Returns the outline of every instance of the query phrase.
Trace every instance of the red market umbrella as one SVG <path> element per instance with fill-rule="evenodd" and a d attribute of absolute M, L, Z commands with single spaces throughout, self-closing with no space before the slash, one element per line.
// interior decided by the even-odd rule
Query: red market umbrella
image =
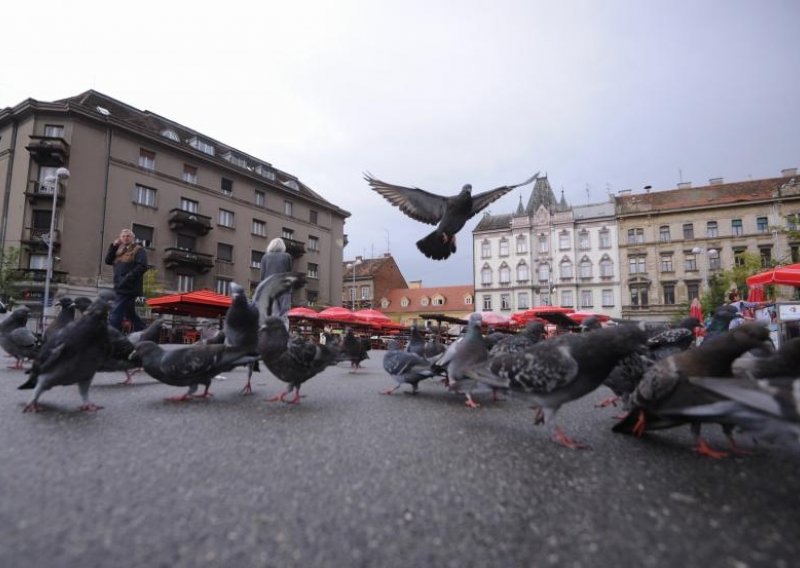
<path fill-rule="evenodd" d="M 317 312 L 310 308 L 301 306 L 299 307 L 295 307 L 290 309 L 287 314 L 290 318 L 312 319 L 316 319 L 317 315 Z"/>
<path fill-rule="evenodd" d="M 571 313 L 568 313 L 567 316 L 578 324 L 582 324 L 584 320 L 590 317 L 594 317 L 602 323 L 608 322 L 610 320 L 610 316 L 604 314 L 589 312 L 575 312 Z"/>
<path fill-rule="evenodd" d="M 374 309 L 362 309 L 353 313 L 356 317 L 369 323 L 376 323 L 381 324 L 393 321 L 384 313 Z"/>
<path fill-rule="evenodd" d="M 475 312 L 480 314 L 483 325 L 492 326 L 509 326 L 511 322 L 510 318 L 506 316 L 492 312 L 487 311 L 485 312 Z"/>
<path fill-rule="evenodd" d="M 342 307 L 329 307 L 317 313 L 316 319 L 347 323 L 364 323 L 358 319 L 352 311 Z"/>
<path fill-rule="evenodd" d="M 748 287 L 748 293 L 747 302 L 764 302 L 766 298 L 765 296 L 764 289 L 762 285 L 756 285 Z"/>
<path fill-rule="evenodd" d="M 800 263 L 777 267 L 754 275 L 747 278 L 746 282 L 748 286 L 778 284 L 794 286 L 800 286 Z"/>

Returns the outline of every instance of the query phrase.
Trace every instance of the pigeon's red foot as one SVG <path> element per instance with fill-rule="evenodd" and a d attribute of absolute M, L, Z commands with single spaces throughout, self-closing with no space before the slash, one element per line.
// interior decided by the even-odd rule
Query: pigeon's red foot
<path fill-rule="evenodd" d="M 188 394 L 178 396 L 165 398 L 167 399 L 164 400 L 171 402 L 185 402 L 193 400 L 192 396 Z"/>
<path fill-rule="evenodd" d="M 200 394 L 194 395 L 194 398 L 207 400 L 213 397 L 213 394 L 207 391 L 204 392 Z"/>
<path fill-rule="evenodd" d="M 383 391 L 381 391 L 381 394 L 387 395 L 391 395 L 396 391 L 398 387 L 396 387 Z"/>
<path fill-rule="evenodd" d="M 120 382 L 121 385 L 132 385 L 133 383 L 132 378 L 133 380 L 132 374 L 126 372 L 126 378 L 125 380 Z"/>
<path fill-rule="evenodd" d="M 729 437 L 729 449 L 730 453 L 739 456 L 749 456 L 754 455 L 754 452 L 740 447 L 736 442 L 733 437 Z"/>
<path fill-rule="evenodd" d="M 646 430 L 646 419 L 644 410 L 639 410 L 639 414 L 635 423 L 632 430 L 633 434 L 639 437 L 643 436 Z"/>
<path fill-rule="evenodd" d="M 604 408 L 608 406 L 612 406 L 616 407 L 619 400 L 619 396 L 612 396 L 607 398 L 603 400 L 594 406 L 597 408 Z"/>
<path fill-rule="evenodd" d="M 703 455 L 709 457 L 713 459 L 721 459 L 728 456 L 726 452 L 715 450 L 702 438 L 698 438 L 694 451 L 699 455 Z"/>
<path fill-rule="evenodd" d="M 42 412 L 46 409 L 42 406 L 36 402 L 32 402 L 27 405 L 23 408 L 23 413 L 33 412 L 35 413 Z"/>
<path fill-rule="evenodd" d="M 245 396 L 250 395 L 254 394 L 253 393 L 250 381 L 248 381 L 241 391 L 241 395 Z"/>
<path fill-rule="evenodd" d="M 97 405 L 93 403 L 86 403 L 88 404 L 81 405 L 79 408 L 80 411 L 85 412 L 93 412 L 99 410 L 103 408 L 103 406 Z"/>
<path fill-rule="evenodd" d="M 267 402 L 276 402 L 283 401 L 285 398 L 286 394 L 289 394 L 286 392 L 284 392 L 280 394 L 266 399 Z"/>
<path fill-rule="evenodd" d="M 568 436 L 557 426 L 554 430 L 553 441 L 571 449 L 588 449 L 591 447 L 586 444 L 581 443 Z"/>
<path fill-rule="evenodd" d="M 473 400 L 469 394 L 466 397 L 465 405 L 469 408 L 475 409 L 480 407 L 480 405 Z"/>

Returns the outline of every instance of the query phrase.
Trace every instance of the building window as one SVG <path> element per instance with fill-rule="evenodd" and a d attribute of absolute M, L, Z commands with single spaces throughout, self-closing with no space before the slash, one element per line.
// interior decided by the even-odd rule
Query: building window
<path fill-rule="evenodd" d="M 308 238 L 307 247 L 309 251 L 317 251 L 317 253 L 320 249 L 319 238 L 315 236 L 309 236 Z"/>
<path fill-rule="evenodd" d="M 150 151 L 145 149 L 140 149 L 140 151 L 138 163 L 139 167 L 150 170 L 155 170 L 155 152 Z"/>
<path fill-rule="evenodd" d="M 180 203 L 180 209 L 187 212 L 194 213 L 198 213 L 199 209 L 199 202 L 197 201 L 185 198 L 181 198 Z"/>
<path fill-rule="evenodd" d="M 771 247 L 760 247 L 759 250 L 760 259 L 761 263 L 761 267 L 770 267 L 772 263 L 771 252 Z"/>
<path fill-rule="evenodd" d="M 684 270 L 688 272 L 697 271 L 698 269 L 697 257 L 694 253 L 686 252 L 685 257 Z"/>
<path fill-rule="evenodd" d="M 659 242 L 668 242 L 671 240 L 670 233 L 670 228 L 667 224 L 659 227 Z"/>
<path fill-rule="evenodd" d="M 540 235 L 538 239 L 538 249 L 540 253 L 547 253 L 549 250 L 549 246 L 548 239 L 546 235 Z"/>
<path fill-rule="evenodd" d="M 282 229 L 282 238 L 290 240 L 294 240 L 294 230 L 284 227 Z"/>
<path fill-rule="evenodd" d="M 517 282 L 527 282 L 529 279 L 529 267 L 524 263 L 519 263 L 516 269 L 517 273 Z"/>
<path fill-rule="evenodd" d="M 271 180 L 275 180 L 275 172 L 267 166 L 262 164 L 258 164 L 255 168 L 255 172 L 256 174 Z"/>
<path fill-rule="evenodd" d="M 368 285 L 363 285 L 365 286 L 361 286 L 361 299 L 364 300 L 368 300 L 372 298 L 371 291 L 371 287 Z"/>
<path fill-rule="evenodd" d="M 388 299 L 386 298 L 382 298 L 380 303 L 381 307 L 381 308 L 385 309 L 389 307 L 390 303 Z"/>
<path fill-rule="evenodd" d="M 486 258 L 490 258 L 491 254 L 491 246 L 489 241 L 487 240 L 483 240 L 481 244 L 481 258 L 486 259 Z"/>
<path fill-rule="evenodd" d="M 579 266 L 579 272 L 580 278 L 587 279 L 592 279 L 592 262 L 588 259 L 582 259 Z"/>
<path fill-rule="evenodd" d="M 699 299 L 699 284 L 695 283 L 687 283 L 687 294 L 689 302 L 697 298 Z"/>
<path fill-rule="evenodd" d="M 179 293 L 183 293 L 190 292 L 194 290 L 194 276 L 186 274 L 177 274 L 177 289 Z"/>
<path fill-rule="evenodd" d="M 293 202 L 289 201 L 284 201 L 284 215 L 291 217 L 293 216 Z"/>
<path fill-rule="evenodd" d="M 793 245 L 791 246 L 790 247 L 790 256 L 793 263 L 795 263 L 800 262 L 800 247 L 797 246 L 799 245 Z"/>
<path fill-rule="evenodd" d="M 233 193 L 233 181 L 229 179 L 223 177 L 221 180 L 221 190 L 224 195 L 231 196 Z"/>
<path fill-rule="evenodd" d="M 229 279 L 216 277 L 215 282 L 215 292 L 218 294 L 227 296 L 230 295 L 230 286 L 231 280 Z"/>
<path fill-rule="evenodd" d="M 214 146 L 209 143 L 208 142 L 197 137 L 193 137 L 189 142 L 189 145 L 198 150 L 209 155 L 214 156 L 215 152 Z"/>
<path fill-rule="evenodd" d="M 670 254 L 664 254 L 660 255 L 660 272 L 674 272 L 673 261 L 673 256 L 670 252 Z"/>
<path fill-rule="evenodd" d="M 646 255 L 634 255 L 629 257 L 629 270 L 630 274 L 646 274 Z"/>
<path fill-rule="evenodd" d="M 600 248 L 604 249 L 611 248 L 611 238 L 609 230 L 602 230 L 599 234 L 599 244 Z"/>
<path fill-rule="evenodd" d="M 136 241 L 142 246 L 146 248 L 153 248 L 154 236 L 154 228 L 147 226 L 136 224 L 132 224 L 132 230 L 135 236 Z"/>
<path fill-rule="evenodd" d="M 579 250 L 590 250 L 590 234 L 586 231 L 582 231 L 579 235 Z"/>
<path fill-rule="evenodd" d="M 518 295 L 518 309 L 524 310 L 530 308 L 529 299 L 529 294 L 526 292 L 519 292 Z"/>
<path fill-rule="evenodd" d="M 718 229 L 718 225 L 717 221 L 708 221 L 706 224 L 706 236 L 710 238 L 717 238 L 719 235 Z"/>
<path fill-rule="evenodd" d="M 187 251 L 194 251 L 196 247 L 196 237 L 192 235 L 178 234 L 176 237 L 176 248 Z"/>
<path fill-rule="evenodd" d="M 312 209 L 312 210 L 309 211 L 309 222 L 313 224 L 318 224 L 318 211 Z"/>
<path fill-rule="evenodd" d="M 646 285 L 635 285 L 630 287 L 631 301 L 631 306 L 649 306 L 648 289 Z"/>
<path fill-rule="evenodd" d="M 500 310 L 511 310 L 511 295 L 507 293 L 503 293 L 500 297 L 500 303 L 501 301 Z"/>
<path fill-rule="evenodd" d="M 580 293 L 581 308 L 593 308 L 593 294 L 592 290 L 581 290 Z"/>
<path fill-rule="evenodd" d="M 566 307 L 574 307 L 573 292 L 570 290 L 565 290 L 561 292 L 561 306 Z"/>
<path fill-rule="evenodd" d="M 559 241 L 559 250 L 568 250 L 570 247 L 570 236 L 568 232 L 563 232 L 558 235 Z"/>
<path fill-rule="evenodd" d="M 800 215 L 796 214 L 790 214 L 786 216 L 787 227 L 786 228 L 790 231 L 797 231 L 798 227 L 800 223 Z"/>
<path fill-rule="evenodd" d="M 267 232 L 266 222 L 257 219 L 253 219 L 252 224 L 252 228 L 251 230 L 252 234 L 266 238 Z"/>
<path fill-rule="evenodd" d="M 511 272 L 509 267 L 505 264 L 500 267 L 499 272 L 499 285 L 506 285 L 510 284 L 511 278 L 510 274 Z"/>
<path fill-rule="evenodd" d="M 160 132 L 161 136 L 162 136 L 176 142 L 180 142 L 181 141 L 179 136 L 174 130 L 170 129 L 165 129 Z"/>
<path fill-rule="evenodd" d="M 464 297 L 464 304 L 467 305 L 472 305 L 473 303 L 473 297 L 469 295 L 468 295 Z"/>
<path fill-rule="evenodd" d="M 483 298 L 483 310 L 486 311 L 491 311 L 492 309 L 492 299 L 491 295 L 484 295 Z"/>
<path fill-rule="evenodd" d="M 569 279 L 573 277 L 573 265 L 571 261 L 567 260 L 568 261 L 562 261 L 559 266 L 559 274 L 561 279 Z"/>
<path fill-rule="evenodd" d="M 614 276 L 613 262 L 609 258 L 605 257 L 599 262 L 600 270 L 600 276 L 603 278 L 609 278 Z"/>
<path fill-rule="evenodd" d="M 308 263 L 307 268 L 307 276 L 310 278 L 319 278 L 318 269 L 318 264 L 314 263 Z"/>
<path fill-rule="evenodd" d="M 721 262 L 720 253 L 713 249 L 708 251 L 709 270 L 717 270 L 721 269 Z"/>
<path fill-rule="evenodd" d="M 445 301 L 443 296 L 438 295 L 433 297 L 432 301 L 432 305 L 440 306 L 444 305 Z"/>
<path fill-rule="evenodd" d="M 402 297 L 400 301 L 400 306 L 403 307 L 408 307 L 410 303 L 410 302 L 409 298 L 405 297 Z"/>
<path fill-rule="evenodd" d="M 484 266 L 481 271 L 481 285 L 492 285 L 492 270 L 488 266 Z"/>
<path fill-rule="evenodd" d="M 507 238 L 502 238 L 499 242 L 499 256 L 503 257 L 507 257 L 509 254 L 509 242 Z"/>
<path fill-rule="evenodd" d="M 527 239 L 523 235 L 519 235 L 516 239 L 516 254 L 526 254 L 528 251 L 527 243 Z"/>
<path fill-rule="evenodd" d="M 265 191 L 255 190 L 255 206 L 262 208 L 266 208 L 266 196 Z"/>
<path fill-rule="evenodd" d="M 757 232 L 764 233 L 768 232 L 768 221 L 767 217 L 757 217 L 756 224 Z"/>
<path fill-rule="evenodd" d="M 683 225 L 683 240 L 690 240 L 694 239 L 694 230 L 693 223 L 687 223 Z"/>
<path fill-rule="evenodd" d="M 192 184 L 197 184 L 197 168 L 191 165 L 185 164 L 183 170 L 181 178 L 184 182 Z"/>
<path fill-rule="evenodd" d="M 547 264 L 540 264 L 538 268 L 538 278 L 539 282 L 550 282 L 550 266 Z"/>
<path fill-rule="evenodd" d="M 601 293 L 602 301 L 602 307 L 614 307 L 614 299 L 613 290 L 609 289 L 603 289 Z"/>
<path fill-rule="evenodd" d="M 221 243 L 217 243 L 217 261 L 232 262 L 233 260 L 233 246 L 229 244 Z"/>
<path fill-rule="evenodd" d="M 234 212 L 223 209 L 219 209 L 218 224 L 221 226 L 229 228 L 234 228 Z"/>
<path fill-rule="evenodd" d="M 644 244 L 644 228 L 635 228 L 627 230 L 627 244 Z"/>
<path fill-rule="evenodd" d="M 662 291 L 663 289 L 663 301 L 665 305 L 675 305 L 676 301 L 675 296 L 675 284 L 663 284 Z"/>
<path fill-rule="evenodd" d="M 732 219 L 731 224 L 732 236 L 743 236 L 744 232 L 743 229 L 742 219 Z"/>
<path fill-rule="evenodd" d="M 429 303 L 429 298 L 425 296 L 424 295 L 421 299 L 420 297 L 420 305 L 423 307 L 427 307 Z"/>
<path fill-rule="evenodd" d="M 137 204 L 155 208 L 156 206 L 156 191 L 155 189 L 140 185 L 136 185 L 135 202 Z"/>
<path fill-rule="evenodd" d="M 64 125 L 45 125 L 44 132 L 44 136 L 47 137 L 59 138 L 63 138 L 64 134 Z"/>
<path fill-rule="evenodd" d="M 47 270 L 47 262 L 48 256 L 43 254 L 31 254 L 29 257 L 28 268 L 34 270 Z"/>
<path fill-rule="evenodd" d="M 260 269 L 261 265 L 261 261 L 264 254 L 262 251 L 252 250 L 251 251 L 250 267 Z"/>

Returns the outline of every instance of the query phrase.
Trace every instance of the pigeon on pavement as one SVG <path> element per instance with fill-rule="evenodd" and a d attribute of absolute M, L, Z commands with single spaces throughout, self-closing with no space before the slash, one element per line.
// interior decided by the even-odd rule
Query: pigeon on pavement
<path fill-rule="evenodd" d="M 413 353 L 420 356 L 424 356 L 426 342 L 417 325 L 412 323 L 409 330 L 410 336 L 405 350 L 410 353 Z"/>
<path fill-rule="evenodd" d="M 659 360 L 671 355 L 685 350 L 691 347 L 695 343 L 694 329 L 702 324 L 694 317 L 686 317 L 675 328 L 664 330 L 648 338 L 649 355 L 654 360 Z"/>
<path fill-rule="evenodd" d="M 534 321 L 526 324 L 525 328 L 517 334 L 513 335 L 509 335 L 497 342 L 490 350 L 490 356 L 493 357 L 508 353 L 523 352 L 539 342 L 544 337 L 545 327 L 541 322 Z"/>
<path fill-rule="evenodd" d="M 23 360 L 35 357 L 41 345 L 40 341 L 33 332 L 26 327 L 30 312 L 28 306 L 21 306 L 12 311 L 0 324 L 0 346 L 10 355 L 16 359 L 15 365 L 10 368 L 21 369 Z"/>
<path fill-rule="evenodd" d="M 646 333 L 636 325 L 610 327 L 579 334 L 564 334 L 552 339 L 537 343 L 525 352 L 504 354 L 490 358 L 490 368 L 493 373 L 507 381 L 511 390 L 530 394 L 538 407 L 536 423 L 543 423 L 549 427 L 553 441 L 574 449 L 586 447 L 566 435 L 555 422 L 555 416 L 559 408 L 565 403 L 576 399 L 596 389 L 624 357 L 646 351 Z"/>
<path fill-rule="evenodd" d="M 170 398 L 168 400 L 179 402 L 191 400 L 193 396 L 204 398 L 212 396 L 208 391 L 213 377 L 223 372 L 229 371 L 238 366 L 248 365 L 259 356 L 221 345 L 209 345 L 197 343 L 187 347 L 171 350 L 165 350 L 152 341 L 142 341 L 135 345 L 131 357 L 139 357 L 145 371 L 155 379 L 165 384 L 178 387 L 185 386 L 189 389 L 184 395 Z M 205 391 L 199 395 L 194 395 L 200 383 L 205 386 Z"/>
<path fill-rule="evenodd" d="M 367 351 L 369 350 L 368 345 L 363 339 L 355 335 L 352 328 L 348 327 L 342 340 L 340 348 L 340 356 L 342 361 L 349 361 L 351 365 L 351 373 L 356 372 L 360 367 L 361 362 L 369 357 Z"/>
<path fill-rule="evenodd" d="M 143 330 L 126 335 L 114 327 L 109 326 L 110 352 L 108 357 L 99 368 L 98 372 L 124 372 L 127 378 L 120 384 L 131 385 L 134 373 L 142 368 L 142 363 L 138 356 L 133 355 L 135 344 L 144 341 L 157 341 L 164 324 L 164 318 L 156 318 L 148 327 Z"/>
<path fill-rule="evenodd" d="M 410 384 L 412 388 L 411 394 L 417 394 L 419 382 L 435 375 L 431 368 L 431 362 L 418 353 L 400 350 L 397 340 L 391 340 L 387 346 L 388 350 L 385 354 L 383 360 L 383 368 L 396 382 L 396 386 L 383 392 L 389 396 L 404 384 Z"/>
<path fill-rule="evenodd" d="M 43 342 L 46 342 L 48 338 L 71 322 L 75 320 L 75 311 L 76 309 L 72 298 L 66 297 L 60 297 L 56 303 L 61 309 L 56 317 L 47 328 L 43 334 Z"/>
<path fill-rule="evenodd" d="M 763 356 L 756 356 L 749 352 L 736 359 L 732 364 L 732 372 L 734 376 L 753 379 L 779 377 L 790 377 L 800 375 L 800 338 L 794 338 L 783 343 L 778 350 Z"/>
<path fill-rule="evenodd" d="M 681 415 L 681 409 L 716 402 L 719 398 L 687 381 L 689 377 L 728 377 L 732 375 L 731 365 L 735 359 L 749 350 L 760 346 L 769 340 L 769 333 L 766 327 L 756 322 L 746 322 L 745 324 L 704 342 L 699 347 L 672 355 L 653 364 L 647 371 L 631 395 L 632 410 L 626 417 L 614 426 L 613 431 L 641 436 L 648 430 L 667 428 L 689 423 L 696 440 L 696 451 L 700 454 L 715 458 L 725 457 L 725 453 L 714 450 L 700 435 L 701 423 L 715 421 Z M 731 429 L 723 424 L 723 428 L 730 441 L 732 450 L 736 452 L 736 446 L 730 434 Z"/>
<path fill-rule="evenodd" d="M 464 185 L 460 193 L 450 197 L 441 196 L 413 187 L 406 187 L 390 184 L 375 178 L 368 172 L 363 176 L 372 189 L 380 194 L 393 205 L 398 207 L 405 215 L 417 221 L 438 226 L 435 230 L 417 242 L 417 247 L 426 257 L 438 260 L 446 259 L 456 251 L 456 235 L 463 227 L 468 220 L 490 204 L 515 188 L 532 182 L 538 178 L 538 173 L 520 184 L 502 186 L 473 196 L 471 184 Z"/>
<path fill-rule="evenodd" d="M 83 317 L 69 324 L 53 335 L 41 349 L 28 372 L 30 376 L 29 381 L 19 387 L 20 389 L 33 388 L 34 392 L 32 401 L 25 407 L 24 412 L 37 412 L 43 410 L 38 401 L 42 392 L 55 386 L 77 384 L 83 403 L 79 410 L 92 411 L 102 408 L 90 402 L 88 394 L 91 382 L 98 368 L 108 356 L 110 345 L 107 322 L 110 305 L 104 298 L 98 298 L 86 310 Z"/>

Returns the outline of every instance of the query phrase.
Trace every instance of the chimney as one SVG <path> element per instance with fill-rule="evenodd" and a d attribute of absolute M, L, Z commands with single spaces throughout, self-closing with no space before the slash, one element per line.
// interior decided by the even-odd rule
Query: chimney
<path fill-rule="evenodd" d="M 618 191 L 618 195 L 628 195 L 632 193 L 632 190 L 630 189 L 626 189 L 624 190 L 620 190 Z"/>
<path fill-rule="evenodd" d="M 692 182 L 688 181 L 689 182 L 681 182 L 677 184 L 677 188 L 680 189 L 688 189 L 692 187 Z"/>
<path fill-rule="evenodd" d="M 791 177 L 796 175 L 797 173 L 797 169 L 796 167 L 794 168 L 790 168 L 782 169 L 781 171 L 782 177 Z"/>
<path fill-rule="evenodd" d="M 420 280 L 415 280 L 413 281 L 409 281 L 409 289 L 420 289 L 422 286 L 422 281 Z"/>
<path fill-rule="evenodd" d="M 714 178 L 710 178 L 709 181 L 709 185 L 719 185 L 723 184 L 724 178 L 722 177 L 718 177 Z"/>
<path fill-rule="evenodd" d="M 356 262 L 363 262 L 363 260 L 362 256 L 358 255 L 355 259 Z"/>

